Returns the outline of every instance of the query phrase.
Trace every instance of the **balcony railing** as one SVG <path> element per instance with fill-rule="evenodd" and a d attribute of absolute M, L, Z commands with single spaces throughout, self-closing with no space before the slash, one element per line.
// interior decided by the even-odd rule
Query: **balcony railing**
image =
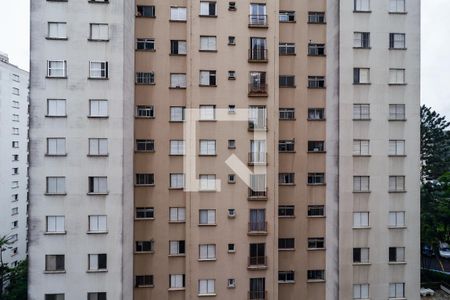
<path fill-rule="evenodd" d="M 258 27 L 267 28 L 268 26 L 268 24 L 267 15 L 260 15 L 250 14 L 249 17 L 249 27 Z"/>
<path fill-rule="evenodd" d="M 267 299 L 267 292 L 265 291 L 249 291 L 248 294 L 248 300 L 263 300 Z"/>
<path fill-rule="evenodd" d="M 254 120 L 249 120 L 248 123 L 248 130 L 251 131 L 257 131 L 259 130 L 263 131 L 267 130 L 267 120 L 265 119 L 256 119 Z"/>
<path fill-rule="evenodd" d="M 267 49 L 260 48 L 256 48 L 254 49 L 249 49 L 249 59 L 248 57 L 249 62 L 267 62 L 268 60 Z"/>
<path fill-rule="evenodd" d="M 248 267 L 267 267 L 267 257 L 265 256 L 252 256 L 248 257 Z"/>
<path fill-rule="evenodd" d="M 263 165 L 267 164 L 267 152 L 249 152 L 248 155 L 248 164 L 251 165 Z"/>
<path fill-rule="evenodd" d="M 252 190 L 254 189 L 250 188 L 248 190 L 248 199 L 251 200 L 267 200 L 267 189 L 261 190 L 263 189 L 258 189 Z"/>
<path fill-rule="evenodd" d="M 249 222 L 248 225 L 248 233 L 263 234 L 267 233 L 267 222 L 263 221 L 265 222 Z"/>
<path fill-rule="evenodd" d="M 257 83 L 253 83 L 249 84 L 249 90 L 248 94 L 249 96 L 260 97 L 264 97 L 268 95 L 267 90 L 268 92 L 267 84 Z"/>

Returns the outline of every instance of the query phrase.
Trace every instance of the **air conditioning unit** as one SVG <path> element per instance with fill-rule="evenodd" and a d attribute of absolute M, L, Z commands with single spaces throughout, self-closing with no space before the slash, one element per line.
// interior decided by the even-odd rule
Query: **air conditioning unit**
<path fill-rule="evenodd" d="M 236 217 L 236 213 L 235 209 L 228 209 L 228 216 L 229 218 L 233 218 Z"/>

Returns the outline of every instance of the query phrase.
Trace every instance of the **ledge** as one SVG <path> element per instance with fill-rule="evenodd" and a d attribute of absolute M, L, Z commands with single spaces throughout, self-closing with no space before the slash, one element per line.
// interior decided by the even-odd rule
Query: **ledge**
<path fill-rule="evenodd" d="M 86 194 L 89 196 L 105 196 L 109 194 L 108 192 L 101 193 L 89 192 Z"/>
<path fill-rule="evenodd" d="M 42 273 L 47 274 L 65 274 L 66 272 L 65 270 L 59 271 L 48 271 L 46 270 Z"/>
<path fill-rule="evenodd" d="M 369 190 L 367 191 L 352 191 L 352 193 L 357 194 L 369 194 L 372 192 Z"/>
<path fill-rule="evenodd" d="M 109 42 L 109 39 L 94 39 L 88 38 L 87 40 L 91 42 Z"/>
<path fill-rule="evenodd" d="M 305 282 L 310 283 L 323 283 L 326 281 L 323 279 L 309 279 Z"/>
<path fill-rule="evenodd" d="M 201 262 L 212 262 L 218 260 L 216 258 L 208 259 L 203 259 L 199 258 L 198 261 Z"/>
<path fill-rule="evenodd" d="M 88 231 L 85 233 L 90 234 L 95 234 L 93 235 L 98 234 L 106 234 L 109 232 L 107 231 Z"/>
<path fill-rule="evenodd" d="M 184 286 L 183 288 L 169 288 L 168 291 L 171 292 L 181 291 L 185 291 L 185 290 Z"/>
<path fill-rule="evenodd" d="M 87 154 L 87 157 L 107 157 L 110 155 L 108 154 L 101 154 L 97 155 L 93 154 Z"/>
<path fill-rule="evenodd" d="M 155 218 L 154 217 L 150 218 L 139 218 L 135 217 L 134 220 L 137 221 L 143 221 L 154 220 Z"/>
<path fill-rule="evenodd" d="M 109 78 L 107 77 L 89 77 L 86 79 L 91 80 L 109 80 Z"/>
<path fill-rule="evenodd" d="M 153 187 L 156 185 L 154 184 L 134 184 L 134 187 Z"/>
<path fill-rule="evenodd" d="M 325 151 L 307 151 L 307 153 L 312 153 L 323 154 L 327 152 Z"/>
<path fill-rule="evenodd" d="M 408 120 L 405 118 L 403 119 L 388 119 L 388 121 L 389 121 L 392 122 L 390 121 L 397 122 L 403 122 Z"/>
<path fill-rule="evenodd" d="M 396 15 L 405 15 L 409 13 L 407 12 L 388 12 L 389 14 Z"/>
<path fill-rule="evenodd" d="M 372 11 L 370 10 L 365 11 L 361 10 L 353 10 L 353 13 L 372 13 Z"/>
<path fill-rule="evenodd" d="M 218 225 L 215 223 L 213 224 L 198 224 L 198 226 L 203 227 L 213 227 Z"/>
<path fill-rule="evenodd" d="M 406 83 L 388 83 L 389 86 L 405 86 L 408 84 Z"/>
<path fill-rule="evenodd" d="M 390 50 L 407 50 L 407 48 L 390 48 L 392 47 L 388 48 Z"/>
<path fill-rule="evenodd" d="M 371 229 L 371 226 L 366 226 L 364 227 L 352 227 L 352 229 L 358 230 L 362 230 Z"/>
<path fill-rule="evenodd" d="M 100 269 L 98 270 L 87 270 L 86 273 L 105 273 L 109 271 L 106 269 Z"/>
<path fill-rule="evenodd" d="M 45 76 L 46 79 L 68 79 L 68 77 L 66 76 L 58 76 L 60 77 L 56 76 Z"/>
<path fill-rule="evenodd" d="M 388 262 L 388 265 L 406 265 L 407 264 L 406 261 L 402 261 L 404 262 Z"/>
<path fill-rule="evenodd" d="M 291 281 L 278 281 L 279 284 L 295 284 L 295 280 Z"/>
<path fill-rule="evenodd" d="M 90 119 L 107 119 L 110 117 L 108 116 L 92 116 L 88 115 L 87 118 Z"/>
<path fill-rule="evenodd" d="M 365 49 L 369 50 L 373 47 L 355 47 L 354 45 L 353 49 L 357 49 L 364 50 Z"/>
<path fill-rule="evenodd" d="M 145 254 L 154 254 L 154 251 L 134 251 L 133 253 L 136 255 Z"/>
<path fill-rule="evenodd" d="M 186 257 L 186 254 L 169 254 L 168 257 Z"/>
<path fill-rule="evenodd" d="M 44 195 L 49 196 L 65 196 L 68 194 L 66 193 L 44 193 Z"/>
<path fill-rule="evenodd" d="M 65 157 L 67 156 L 67 152 L 66 154 L 50 154 L 46 153 L 45 156 L 48 157 Z"/>
<path fill-rule="evenodd" d="M 295 251 L 295 248 L 284 248 L 280 249 L 279 247 L 278 251 L 287 251 L 285 252 L 290 251 Z"/>
<path fill-rule="evenodd" d="M 139 285 L 134 287 L 138 288 L 152 288 L 155 286 L 153 285 Z"/>
<path fill-rule="evenodd" d="M 399 193 L 406 193 L 407 191 L 406 190 L 402 190 L 398 191 L 392 190 L 394 191 L 388 191 L 388 193 L 394 193 L 392 194 Z"/>
<path fill-rule="evenodd" d="M 351 156 L 356 157 L 370 157 L 373 155 L 362 155 L 354 154 Z"/>
<path fill-rule="evenodd" d="M 371 118 L 361 119 L 352 118 L 353 121 L 371 121 Z"/>
<path fill-rule="evenodd" d="M 352 265 L 355 266 L 369 266 L 372 264 L 369 262 L 353 262 Z"/>
<path fill-rule="evenodd" d="M 203 15 L 199 14 L 198 16 L 204 18 L 216 18 L 219 16 L 215 15 Z"/>
<path fill-rule="evenodd" d="M 388 155 L 388 157 L 405 157 L 408 155 L 404 154 L 402 155 Z"/>
<path fill-rule="evenodd" d="M 307 248 L 307 251 L 324 251 L 327 249 L 325 248 Z"/>
<path fill-rule="evenodd" d="M 63 38 L 53 37 L 45 37 L 46 40 L 60 40 L 67 41 L 68 39 L 67 37 Z"/>
<path fill-rule="evenodd" d="M 67 118 L 67 115 L 56 116 L 48 115 L 46 113 L 45 117 L 48 118 Z"/>
<path fill-rule="evenodd" d="M 156 52 L 156 49 L 135 49 L 136 52 Z"/>
<path fill-rule="evenodd" d="M 67 231 L 62 231 L 64 232 L 45 232 L 44 235 L 66 235 Z"/>
<path fill-rule="evenodd" d="M 405 229 L 408 227 L 406 226 L 388 226 L 388 229 Z"/>

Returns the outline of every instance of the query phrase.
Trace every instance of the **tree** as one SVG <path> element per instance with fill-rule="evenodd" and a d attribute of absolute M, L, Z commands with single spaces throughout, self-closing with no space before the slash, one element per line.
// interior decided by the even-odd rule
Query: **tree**
<path fill-rule="evenodd" d="M 445 118 L 445 116 L 441 116 L 430 108 L 423 105 L 421 108 L 421 150 L 422 172 L 422 180 L 433 180 L 450 170 L 450 134 L 444 130 L 450 125 L 450 124 Z"/>
<path fill-rule="evenodd" d="M 27 260 L 18 263 L 17 267 L 12 268 L 10 272 L 8 277 L 9 283 L 5 290 L 5 295 L 0 299 L 9 300 L 27 300 Z"/>
<path fill-rule="evenodd" d="M 0 237 L 0 295 L 2 295 L 4 288 L 4 284 L 7 280 L 7 276 L 9 273 L 10 269 L 7 264 L 3 263 L 3 252 L 9 249 L 10 249 L 10 237 L 5 236 L 1 236 L 3 237 Z"/>

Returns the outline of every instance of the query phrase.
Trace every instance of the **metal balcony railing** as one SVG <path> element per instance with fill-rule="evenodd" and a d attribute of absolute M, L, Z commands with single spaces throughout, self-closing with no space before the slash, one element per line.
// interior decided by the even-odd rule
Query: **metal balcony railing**
<path fill-rule="evenodd" d="M 249 165 L 253 165 L 262 164 L 263 165 L 267 163 L 267 152 L 249 152 L 248 155 L 248 163 Z"/>
<path fill-rule="evenodd" d="M 266 267 L 267 265 L 267 256 L 252 256 L 248 257 L 248 266 L 251 267 L 255 267 L 259 266 L 262 267 Z"/>
<path fill-rule="evenodd" d="M 267 15 L 254 14 L 250 14 L 249 17 L 249 27 L 268 27 L 268 20 Z"/>
<path fill-rule="evenodd" d="M 263 221 L 265 222 L 249 222 L 248 225 L 248 232 L 251 233 L 267 233 L 267 222 Z"/>
<path fill-rule="evenodd" d="M 249 291 L 248 294 L 248 300 L 263 300 L 267 299 L 267 292 L 265 291 L 259 291 L 255 290 L 257 291 Z"/>
<path fill-rule="evenodd" d="M 267 200 L 267 189 L 261 190 L 263 189 L 255 189 L 249 188 L 248 191 L 248 196 L 249 200 Z"/>
<path fill-rule="evenodd" d="M 267 49 L 261 48 L 256 48 L 252 49 L 249 49 L 249 56 L 248 60 L 251 62 L 267 62 L 268 58 L 268 53 Z"/>
<path fill-rule="evenodd" d="M 267 96 L 267 90 L 268 92 L 267 84 L 257 83 L 253 83 L 249 84 L 249 92 L 248 92 L 250 96 Z"/>

